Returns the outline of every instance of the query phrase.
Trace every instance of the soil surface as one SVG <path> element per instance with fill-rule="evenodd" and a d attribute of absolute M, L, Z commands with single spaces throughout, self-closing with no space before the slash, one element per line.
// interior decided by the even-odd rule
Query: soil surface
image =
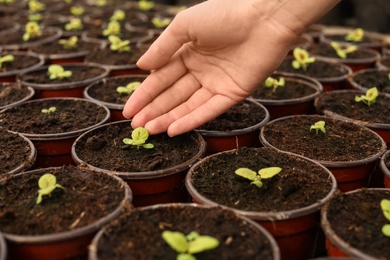
<path fill-rule="evenodd" d="M 161 170 L 173 167 L 191 160 L 200 150 L 200 146 L 198 142 L 194 137 L 193 132 L 174 137 L 170 137 L 166 134 L 153 135 L 148 138 L 146 142 L 154 145 L 153 149 L 138 148 L 134 146 L 123 144 L 123 138 L 131 138 L 132 130 L 130 122 L 122 122 L 118 124 L 111 124 L 105 127 L 100 128 L 90 132 L 77 141 L 75 151 L 78 157 L 86 163 L 99 168 L 121 172 L 140 172 Z"/>
<path fill-rule="evenodd" d="M 381 151 L 383 140 L 365 127 L 360 127 L 354 123 L 350 123 L 322 116 L 315 115 L 311 116 L 299 115 L 280 120 L 276 120 L 269 123 L 262 128 L 261 135 L 273 146 L 284 151 L 292 152 L 319 161 L 352 161 L 364 159 L 376 155 Z M 310 131 L 310 126 L 321 120 L 325 122 L 326 133 L 319 131 L 317 135 L 315 130 Z"/>
<path fill-rule="evenodd" d="M 255 126 L 260 123 L 265 119 L 266 115 L 266 110 L 262 107 L 253 102 L 245 101 L 247 102 L 242 102 L 234 106 L 224 113 L 213 120 L 197 128 L 197 130 L 216 131 L 229 131 L 242 129 Z"/>
<path fill-rule="evenodd" d="M 143 54 L 146 50 L 137 47 L 133 45 L 131 47 L 131 51 L 122 51 L 124 52 L 112 51 L 110 50 L 109 46 L 105 48 L 100 49 L 100 48 L 90 52 L 86 57 L 85 62 L 91 62 L 100 64 L 105 65 L 114 65 L 116 66 L 135 65 L 138 60 Z"/>
<path fill-rule="evenodd" d="M 122 40 L 130 40 L 130 43 L 135 43 L 140 39 L 149 38 L 150 33 L 146 30 L 142 31 L 130 31 L 122 27 L 121 32 L 118 36 Z M 103 29 L 99 28 L 94 28 L 85 32 L 82 37 L 87 40 L 92 41 L 96 41 L 109 44 L 108 37 L 103 35 Z"/>
<path fill-rule="evenodd" d="M 107 117 L 107 112 L 103 107 L 89 101 L 80 99 L 42 99 L 38 101 L 30 101 L 8 109 L 0 113 L 0 126 L 13 131 L 21 133 L 36 134 L 46 134 L 65 133 L 89 128 L 103 121 Z M 57 110 L 53 113 L 47 114 L 41 112 L 42 109 L 47 109 L 54 106 Z"/>
<path fill-rule="evenodd" d="M 216 207 L 212 208 L 188 207 L 178 205 L 173 207 L 158 207 L 147 210 L 137 209 L 130 213 L 125 214 L 110 224 L 102 237 L 99 241 L 98 254 L 98 259 L 138 259 L 142 260 L 151 259 L 176 259 L 177 254 L 161 237 L 163 231 L 167 230 L 180 232 L 186 235 L 193 231 L 197 232 L 201 235 L 208 235 L 217 239 L 221 242 L 217 248 L 194 254 L 197 259 L 227 259 L 231 260 L 242 259 L 257 259 L 261 260 L 274 259 L 272 249 L 270 243 L 263 234 L 247 222 L 239 217 L 231 211 L 226 210 Z"/>
<path fill-rule="evenodd" d="M 64 46 L 58 43 L 58 40 L 43 44 L 36 46 L 31 48 L 31 51 L 40 54 L 50 55 L 67 54 L 72 54 L 85 53 L 85 55 L 92 50 L 100 47 L 100 45 L 96 43 L 86 42 L 79 39 L 79 40 L 76 46 L 71 48 L 64 48 Z"/>
<path fill-rule="evenodd" d="M 343 92 L 336 91 L 326 92 L 319 95 L 316 101 L 317 112 L 323 114 L 325 110 L 335 114 L 356 120 L 361 120 L 363 125 L 365 121 L 369 124 L 376 123 L 386 124 L 390 124 L 390 96 L 381 94 L 377 97 L 376 101 L 369 106 L 362 102 L 357 102 L 354 100 L 355 96 L 365 95 L 365 92 L 359 91 L 349 90 L 347 91 L 341 91 Z"/>
<path fill-rule="evenodd" d="M 308 49 L 309 53 L 313 55 L 334 58 L 342 60 L 337 54 L 335 50 L 331 47 L 331 45 L 323 43 L 317 43 L 319 44 L 311 45 Z M 349 60 L 352 59 L 364 59 L 376 57 L 376 55 L 372 52 L 367 51 L 363 49 L 357 49 L 357 50 L 351 53 L 347 54 L 347 58 L 345 58 Z"/>
<path fill-rule="evenodd" d="M 381 92 L 390 93 L 390 81 L 388 75 L 390 72 L 389 70 L 382 71 L 378 70 L 369 70 L 364 72 L 356 74 L 351 77 L 351 81 L 356 83 L 362 87 L 368 89 L 373 87 L 377 87 L 379 92 Z"/>
<path fill-rule="evenodd" d="M 28 97 L 31 93 L 31 91 L 25 86 L 15 83 L 2 83 L 4 84 L 0 84 L 0 108 L 11 104 L 22 100 Z"/>
<path fill-rule="evenodd" d="M 346 34 L 344 35 L 338 35 L 326 34 L 324 38 L 329 39 L 333 41 L 344 42 L 351 43 L 356 45 L 369 43 L 375 43 L 382 44 L 384 43 L 377 38 L 371 37 L 364 35 L 362 41 L 360 42 L 349 41 L 345 39 Z"/>
<path fill-rule="evenodd" d="M 20 136 L 18 134 L 12 133 L 0 127 L 0 175 L 11 171 L 22 165 L 26 165 L 26 169 L 32 166 L 33 162 L 28 160 L 32 153 L 31 148 L 28 142 Z"/>
<path fill-rule="evenodd" d="M 14 60 L 11 62 L 4 62 L 1 67 L 0 70 L 0 77 L 2 72 L 3 73 L 15 71 L 23 69 L 29 68 L 41 62 L 41 60 L 37 57 L 27 54 L 14 54 L 11 52 L 9 53 L 5 51 L 4 50 L 1 54 L 1 58 L 2 57 L 8 54 L 12 54 L 14 56 Z"/>
<path fill-rule="evenodd" d="M 338 236 L 353 247 L 377 259 L 390 259 L 390 239 L 381 232 L 382 226 L 390 223 L 383 214 L 380 205 L 380 200 L 385 199 L 390 200 L 390 190 L 384 191 L 377 191 L 362 189 L 361 191 L 348 194 L 343 193 L 339 194 L 331 200 L 327 214 L 328 221 L 330 222 L 331 227 Z"/>
<path fill-rule="evenodd" d="M 56 31 L 46 30 L 42 30 L 42 34 L 39 36 L 35 37 L 31 37 L 28 41 L 24 41 L 23 38 L 24 33 L 25 33 L 24 29 L 22 30 L 18 30 L 18 31 L 7 35 L 6 37 L 4 36 L 0 38 L 0 45 L 13 45 L 30 43 L 34 42 L 35 43 L 41 40 L 43 40 L 49 37 L 51 37 L 57 33 Z"/>
<path fill-rule="evenodd" d="M 65 166 L 58 168 L 52 168 L 42 169 L 33 173 L 20 175 L 14 178 L 9 178 L 0 183 L 0 230 L 6 233 L 24 235 L 37 235 L 50 234 L 73 230 L 91 224 L 95 221 L 104 217 L 118 208 L 124 198 L 124 185 L 108 175 L 71 166 Z M 52 192 L 50 196 L 43 196 L 41 204 L 36 204 L 38 189 L 38 180 L 44 173 L 50 173 L 56 176 L 58 184 L 62 185 L 65 189 L 57 188 Z"/>
<path fill-rule="evenodd" d="M 196 190 L 205 197 L 219 204 L 233 208 L 247 211 L 268 212 L 274 212 L 298 209 L 314 204 L 327 196 L 330 192 L 333 184 L 329 178 L 329 174 L 324 168 L 319 165 L 289 154 L 279 152 L 270 148 L 239 148 L 236 152 L 222 153 L 217 156 L 211 157 L 202 161 L 200 165 L 196 167 L 191 175 L 191 180 Z M 277 175 L 270 179 L 262 179 L 263 185 L 260 189 L 255 185 L 250 185 L 251 181 L 235 174 L 235 170 L 239 168 L 249 168 L 256 172 L 263 168 L 269 167 L 281 167 L 282 171 Z"/>

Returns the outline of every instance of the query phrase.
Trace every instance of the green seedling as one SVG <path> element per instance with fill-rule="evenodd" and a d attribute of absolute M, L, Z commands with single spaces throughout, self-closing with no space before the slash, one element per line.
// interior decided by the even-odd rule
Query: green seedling
<path fill-rule="evenodd" d="M 122 10 L 116 10 L 110 18 L 111 21 L 115 21 L 120 22 L 124 20 L 126 16 L 125 12 Z"/>
<path fill-rule="evenodd" d="M 48 108 L 47 109 L 45 108 L 41 110 L 42 113 L 50 115 L 52 113 L 56 112 L 56 107 L 52 107 Z"/>
<path fill-rule="evenodd" d="M 119 37 L 114 35 L 110 35 L 108 38 L 111 44 L 110 43 L 110 48 L 112 51 L 116 51 L 120 52 L 129 51 L 131 50 L 130 45 L 129 47 L 130 41 L 128 40 L 122 41 Z"/>
<path fill-rule="evenodd" d="M 77 47 L 78 39 L 78 37 L 76 36 L 72 36 L 67 39 L 61 39 L 57 42 L 65 48 L 63 49 L 71 49 Z"/>
<path fill-rule="evenodd" d="M 349 53 L 351 53 L 357 50 L 358 48 L 358 47 L 354 45 L 342 46 L 342 45 L 334 41 L 330 43 L 330 44 L 340 58 L 345 59 Z"/>
<path fill-rule="evenodd" d="M 376 101 L 377 96 L 378 98 L 379 93 L 377 88 L 375 87 L 368 89 L 365 94 L 366 95 L 355 96 L 355 100 L 356 102 L 360 102 L 361 101 L 369 106 Z"/>
<path fill-rule="evenodd" d="M 169 246 L 178 253 L 176 260 L 196 260 L 194 254 L 202 252 L 216 248 L 219 246 L 219 240 L 211 236 L 204 235 L 200 235 L 198 232 L 194 231 L 190 232 L 186 237 L 182 232 L 169 231 L 167 230 L 162 232 L 162 237 Z"/>
<path fill-rule="evenodd" d="M 46 7 L 45 4 L 37 0 L 29 0 L 28 3 L 29 11 L 34 12 L 39 12 L 45 10 Z"/>
<path fill-rule="evenodd" d="M 293 53 L 294 59 L 292 62 L 292 66 L 294 69 L 298 69 L 302 68 L 305 72 L 310 63 L 314 63 L 315 62 L 315 58 L 314 57 L 310 57 L 309 53 L 304 49 L 297 47 L 298 48 L 294 48 Z"/>
<path fill-rule="evenodd" d="M 0 4 L 10 4 L 14 3 L 14 0 L 0 0 Z"/>
<path fill-rule="evenodd" d="M 120 94 L 125 94 L 129 95 L 135 91 L 141 84 L 141 82 L 135 81 L 130 83 L 125 86 L 121 86 L 117 87 L 116 91 Z"/>
<path fill-rule="evenodd" d="M 356 28 L 356 29 L 348 33 L 344 38 L 346 41 L 357 42 L 362 42 L 364 35 L 364 30 L 361 28 Z"/>
<path fill-rule="evenodd" d="M 319 131 L 324 132 L 322 133 L 326 133 L 325 125 L 325 121 L 319 121 L 314 124 L 310 126 L 310 131 L 314 130 L 312 129 L 316 130 L 316 134 L 318 135 Z"/>
<path fill-rule="evenodd" d="M 70 8 L 70 12 L 74 17 L 78 17 L 84 14 L 85 10 L 84 7 L 80 6 L 73 6 L 71 7 Z"/>
<path fill-rule="evenodd" d="M 76 17 L 72 17 L 69 22 L 65 24 L 65 30 L 68 31 L 75 31 L 82 30 L 84 26 L 82 21 L 81 19 Z"/>
<path fill-rule="evenodd" d="M 37 22 L 42 20 L 43 17 L 42 14 L 38 13 L 33 13 L 28 15 L 28 19 L 29 21 L 33 21 Z"/>
<path fill-rule="evenodd" d="M 99 7 L 103 7 L 107 5 L 107 0 L 97 0 L 95 4 L 95 6 Z"/>
<path fill-rule="evenodd" d="M 26 41 L 30 40 L 29 39 L 41 36 L 42 34 L 40 27 L 37 22 L 33 21 L 29 21 L 25 26 L 25 32 L 23 36 L 23 40 Z"/>
<path fill-rule="evenodd" d="M 137 147 L 138 150 L 141 145 L 144 148 L 149 149 L 154 148 L 154 145 L 150 143 L 146 143 L 146 141 L 149 137 L 149 133 L 147 129 L 142 127 L 137 127 L 139 128 L 135 128 L 132 132 L 132 138 L 124 138 L 122 142 L 128 145 L 132 145 Z"/>
<path fill-rule="evenodd" d="M 45 195 L 50 195 L 56 188 L 60 188 L 65 190 L 65 188 L 59 184 L 56 183 L 56 179 L 55 175 L 48 173 L 43 175 L 42 175 L 38 181 L 38 185 L 40 189 L 38 191 L 38 197 L 36 203 L 36 204 L 40 204 L 42 200 L 42 196 Z"/>
<path fill-rule="evenodd" d="M 68 70 L 66 71 L 61 65 L 53 64 L 48 67 L 48 71 L 51 80 L 56 79 L 60 79 L 67 78 L 72 76 L 72 72 Z"/>
<path fill-rule="evenodd" d="M 282 171 L 282 168 L 278 167 L 267 167 L 269 168 L 264 168 L 259 170 L 257 173 L 254 171 L 248 168 L 238 168 L 234 173 L 253 182 L 250 183 L 256 185 L 260 189 L 263 185 L 262 179 L 268 179 L 273 177 L 278 174 Z"/>
<path fill-rule="evenodd" d="M 390 72 L 387 76 L 390 81 Z"/>
<path fill-rule="evenodd" d="M 10 54 L 6 55 L 2 57 L 0 57 L 0 68 L 2 68 L 3 63 L 8 62 L 10 62 L 14 61 L 14 56 Z"/>
<path fill-rule="evenodd" d="M 285 79 L 282 77 L 279 78 L 279 80 L 271 77 L 268 77 L 265 82 L 264 85 L 269 88 L 271 87 L 273 88 L 272 92 L 275 93 L 277 88 L 285 86 Z"/>
<path fill-rule="evenodd" d="M 141 0 L 138 3 L 138 8 L 143 11 L 148 11 L 154 8 L 155 4 L 153 1 Z"/>
<path fill-rule="evenodd" d="M 121 26 L 119 22 L 115 20 L 113 20 L 108 23 L 106 28 L 102 31 L 103 36 L 118 35 L 121 33 Z"/>
<path fill-rule="evenodd" d="M 155 27 L 160 29 L 163 28 L 167 27 L 170 24 L 171 20 L 170 18 L 165 18 L 153 17 L 151 21 Z"/>
<path fill-rule="evenodd" d="M 383 213 L 386 219 L 390 222 L 390 200 L 384 199 L 382 201 L 381 199 L 380 205 Z M 385 224 L 382 228 L 382 232 L 385 236 L 390 237 L 390 224 Z"/>

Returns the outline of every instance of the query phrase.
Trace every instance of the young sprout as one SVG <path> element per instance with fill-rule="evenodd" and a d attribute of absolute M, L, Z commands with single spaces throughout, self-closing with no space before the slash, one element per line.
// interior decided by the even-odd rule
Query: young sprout
<path fill-rule="evenodd" d="M 65 70 L 61 65 L 53 64 L 48 67 L 48 71 L 51 80 L 59 78 L 57 79 L 60 79 L 67 78 L 72 76 L 72 72 L 68 70 L 66 72 Z"/>
<path fill-rule="evenodd" d="M 57 42 L 60 44 L 66 49 L 71 49 L 77 47 L 78 39 L 78 37 L 76 36 L 72 36 L 67 39 L 61 39 Z"/>
<path fill-rule="evenodd" d="M 32 38 L 37 37 L 42 35 L 42 33 L 40 27 L 37 22 L 33 21 L 29 21 L 25 26 L 25 32 L 23 36 L 23 40 L 26 41 L 27 41 Z"/>
<path fill-rule="evenodd" d="M 0 0 L 0 3 L 9 4 L 13 3 L 15 1 L 13 0 Z"/>
<path fill-rule="evenodd" d="M 148 11 L 152 9 L 153 7 L 154 9 L 155 3 L 153 1 L 141 0 L 138 3 L 138 8 L 143 11 Z"/>
<path fill-rule="evenodd" d="M 42 113 L 50 115 L 50 114 L 55 112 L 56 111 L 56 107 L 51 107 L 49 108 L 45 109 L 47 108 L 45 108 L 41 110 Z"/>
<path fill-rule="evenodd" d="M 149 134 L 149 133 L 147 129 L 142 127 L 137 127 L 139 128 L 135 128 L 132 132 L 132 138 L 125 138 L 123 139 L 123 143 L 130 145 L 137 146 L 137 148 L 138 150 L 141 145 L 143 148 L 149 149 L 154 148 L 154 145 L 150 143 L 146 143 L 147 138 L 148 140 Z"/>
<path fill-rule="evenodd" d="M 164 28 L 168 26 L 170 24 L 171 20 L 170 18 L 165 18 L 154 17 L 151 21 L 155 27 L 161 29 L 159 28 Z"/>
<path fill-rule="evenodd" d="M 273 88 L 272 92 L 275 93 L 277 88 L 285 86 L 285 79 L 282 77 L 280 77 L 278 81 L 277 79 L 270 77 L 268 77 L 265 82 L 264 84 L 265 86 L 270 88 L 271 87 Z"/>
<path fill-rule="evenodd" d="M 37 0 L 29 0 L 28 3 L 29 11 L 33 12 L 37 12 L 42 11 L 45 9 L 45 4 Z"/>
<path fill-rule="evenodd" d="M 176 260 L 196 260 L 194 254 L 202 252 L 216 248 L 219 246 L 219 240 L 211 236 L 205 235 L 201 235 L 195 231 L 190 232 L 186 237 L 182 232 L 169 231 L 167 230 L 162 232 L 162 237 L 169 246 L 178 253 Z"/>
<path fill-rule="evenodd" d="M 2 57 L 0 55 L 0 68 L 2 68 L 2 64 L 6 62 L 10 62 L 14 61 L 14 56 L 10 54 L 6 55 Z"/>
<path fill-rule="evenodd" d="M 384 199 L 383 198 L 380 203 L 381 208 L 384 215 L 387 220 L 390 221 L 390 200 Z M 382 228 L 382 232 L 385 236 L 390 237 L 390 224 L 385 224 Z"/>
<path fill-rule="evenodd" d="M 113 20 L 109 22 L 106 28 L 102 31 L 103 36 L 118 35 L 120 34 L 121 30 L 121 26 L 119 22 L 115 20 Z"/>
<path fill-rule="evenodd" d="M 50 195 L 56 188 L 60 188 L 65 190 L 65 188 L 59 184 L 56 183 L 56 179 L 55 175 L 48 173 L 43 175 L 42 175 L 38 181 L 38 185 L 40 189 L 38 191 L 38 197 L 36 203 L 36 204 L 40 204 L 42 200 L 42 196 L 45 195 Z"/>
<path fill-rule="evenodd" d="M 72 17 L 69 22 L 65 24 L 65 30 L 68 31 L 73 31 L 82 30 L 84 26 L 83 27 L 83 23 L 81 19 L 76 17 Z"/>
<path fill-rule="evenodd" d="M 107 5 L 107 0 L 97 0 L 95 4 L 95 6 L 99 7 L 103 7 Z"/>
<path fill-rule="evenodd" d="M 313 125 L 310 126 L 310 131 L 314 129 L 316 130 L 316 134 L 318 135 L 318 131 L 320 130 L 321 132 L 326 133 L 325 125 L 325 121 L 319 121 L 317 122 Z"/>
<path fill-rule="evenodd" d="M 348 33 L 344 38 L 346 41 L 357 42 L 362 42 L 364 35 L 364 30 L 361 28 L 356 28 L 356 29 Z"/>
<path fill-rule="evenodd" d="M 302 68 L 305 72 L 306 71 L 309 64 L 315 62 L 315 58 L 314 57 L 310 57 L 308 52 L 304 49 L 297 47 L 293 49 L 293 55 L 295 59 L 295 60 L 292 61 L 292 66 L 294 69 L 298 69 Z"/>
<path fill-rule="evenodd" d="M 43 16 L 42 18 L 42 14 L 38 13 L 31 13 L 33 14 L 29 14 L 28 19 L 29 21 L 33 21 L 37 22 L 41 20 L 42 20 Z"/>
<path fill-rule="evenodd" d="M 70 12 L 73 16 L 78 17 L 80 16 L 85 12 L 84 7 L 80 6 L 73 6 L 71 7 L 70 8 Z"/>
<path fill-rule="evenodd" d="M 355 96 L 355 100 L 356 102 L 360 102 L 361 101 L 369 106 L 376 101 L 377 96 L 378 98 L 379 93 L 377 88 L 375 87 L 368 89 L 365 94 L 366 95 Z"/>
<path fill-rule="evenodd" d="M 353 45 L 346 46 L 342 46 L 342 45 L 336 42 L 332 41 L 330 44 L 340 58 L 345 59 L 347 56 L 347 54 L 351 53 L 357 50 L 358 48 L 357 46 Z"/>
<path fill-rule="evenodd" d="M 111 21 L 117 21 L 119 22 L 124 20 L 126 16 L 124 11 L 122 10 L 116 10 L 110 18 Z"/>
<path fill-rule="evenodd" d="M 252 181 L 253 182 L 250 183 L 255 185 L 259 188 L 261 188 L 263 184 L 261 180 L 264 179 L 268 179 L 273 177 L 282 171 L 282 168 L 278 167 L 267 167 L 269 168 L 264 168 L 259 170 L 257 173 L 254 171 L 248 168 L 238 168 L 234 173 L 244 178 L 248 179 Z"/>
<path fill-rule="evenodd" d="M 135 81 L 130 83 L 125 86 L 121 86 L 117 87 L 116 91 L 120 94 L 125 94 L 129 95 L 135 91 L 141 84 L 141 82 Z"/>
<path fill-rule="evenodd" d="M 110 42 L 111 43 L 110 48 L 113 51 L 123 52 L 124 51 L 129 51 L 131 50 L 130 45 L 129 47 L 130 41 L 128 40 L 122 41 L 119 37 L 114 35 L 110 35 L 108 38 L 108 39 Z"/>

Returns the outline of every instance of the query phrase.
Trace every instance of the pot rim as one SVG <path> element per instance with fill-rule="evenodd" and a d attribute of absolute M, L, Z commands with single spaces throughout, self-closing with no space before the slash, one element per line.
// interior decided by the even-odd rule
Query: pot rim
<path fill-rule="evenodd" d="M 337 189 L 337 182 L 334 176 L 329 169 L 315 161 L 306 157 L 289 152 L 281 151 L 279 150 L 276 152 L 281 153 L 307 161 L 314 164 L 319 167 L 323 169 L 324 173 L 327 173 L 332 183 L 332 187 L 330 188 L 329 192 L 325 197 L 318 201 L 308 206 L 296 209 L 274 212 L 270 212 L 250 211 L 237 209 L 220 204 L 209 199 L 204 196 L 197 191 L 192 182 L 192 175 L 196 167 L 200 166 L 203 162 L 208 160 L 211 158 L 219 156 L 221 154 L 231 153 L 235 153 L 237 149 L 230 150 L 221 152 L 210 155 L 202 159 L 193 165 L 187 173 L 185 181 L 185 185 L 190 195 L 197 199 L 203 204 L 214 206 L 218 206 L 232 210 L 242 215 L 254 220 L 271 221 L 278 221 L 301 217 L 302 216 L 308 215 L 317 211 L 333 196 Z M 251 148 L 254 149 L 273 149 L 271 148 L 263 147 L 261 148 Z"/>
<path fill-rule="evenodd" d="M 0 106 L 0 111 L 4 109 L 18 105 L 27 101 L 33 98 L 34 94 L 35 94 L 35 90 L 31 87 L 30 86 L 26 86 L 28 93 L 28 95 L 21 99 L 12 103 L 8 104 L 9 105 Z M 18 83 L 16 82 L 3 82 L 5 83 L 0 83 L 1 86 L 10 85 L 18 85 Z"/>
<path fill-rule="evenodd" d="M 381 156 L 380 163 L 380 167 L 384 174 L 389 178 L 390 178 L 390 170 L 385 164 L 385 159 L 390 158 L 390 150 L 388 150 Z"/>
<path fill-rule="evenodd" d="M 367 47 L 358 47 L 358 50 L 364 52 L 371 54 L 372 54 L 372 57 L 353 59 L 348 57 L 344 59 L 340 58 L 330 57 L 312 54 L 312 56 L 316 58 L 320 58 L 324 60 L 328 60 L 332 62 L 334 62 L 347 63 L 352 65 L 356 64 L 369 63 L 375 63 L 379 61 L 381 57 L 380 53 L 374 50 Z M 310 46 L 309 48 L 309 53 L 310 51 Z M 328 44 L 330 43 L 325 43 Z"/>
<path fill-rule="evenodd" d="M 118 177 L 111 174 L 103 173 L 101 174 L 105 174 L 109 177 L 114 179 L 118 182 L 118 186 L 123 187 L 124 194 L 123 198 L 116 208 L 111 212 L 107 215 L 98 219 L 94 222 L 90 224 L 73 230 L 41 235 L 19 235 L 2 232 L 7 241 L 8 240 L 21 244 L 36 244 L 58 242 L 75 238 L 86 235 L 98 230 L 103 226 L 108 223 L 119 215 L 124 207 L 132 200 L 132 192 L 130 188 L 125 181 Z M 42 168 L 24 172 L 12 176 L 17 177 L 26 174 L 30 174 L 58 169 L 60 169 L 63 167 L 51 167 L 47 168 Z M 92 173 L 93 169 L 83 168 L 83 170 L 89 171 Z M 0 180 L 0 181 L 5 183 L 6 179 Z"/>
<path fill-rule="evenodd" d="M 347 78 L 347 82 L 355 89 L 366 91 L 367 91 L 368 88 L 364 87 L 356 82 L 354 80 L 355 77 L 362 74 L 374 72 L 384 72 L 386 71 L 390 73 L 390 68 L 377 67 L 375 68 L 369 68 L 360 70 L 353 73 Z M 390 93 L 382 92 L 382 93 L 386 95 L 390 95 Z"/>
<path fill-rule="evenodd" d="M 4 260 L 7 259 L 7 247 L 4 236 L 0 230 L 0 260 Z"/>
<path fill-rule="evenodd" d="M 45 59 L 43 55 L 37 54 L 32 52 L 18 51 L 12 51 L 12 50 L 6 53 L 18 56 L 25 56 L 23 57 L 29 56 L 34 57 L 38 59 L 38 62 L 35 64 L 29 67 L 3 72 L 0 73 L 0 77 L 5 77 L 14 76 L 18 77 L 18 75 L 30 72 L 39 68 L 43 66 L 45 62 Z"/>

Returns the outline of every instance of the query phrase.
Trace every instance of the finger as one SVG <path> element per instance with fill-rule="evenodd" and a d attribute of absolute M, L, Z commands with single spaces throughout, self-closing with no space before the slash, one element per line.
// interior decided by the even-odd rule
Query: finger
<path fill-rule="evenodd" d="M 184 102 L 185 102 L 197 91 L 201 88 L 201 84 L 189 73 L 187 73 L 174 84 L 163 92 L 134 116 L 132 123 L 133 127 L 143 126 L 148 122 L 173 109 Z"/>

